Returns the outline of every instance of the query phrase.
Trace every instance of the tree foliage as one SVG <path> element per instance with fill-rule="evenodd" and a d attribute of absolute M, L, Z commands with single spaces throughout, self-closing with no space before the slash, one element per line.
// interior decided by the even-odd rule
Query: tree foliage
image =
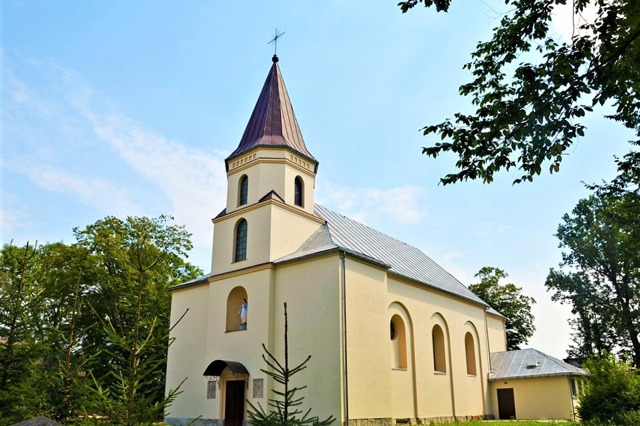
<path fill-rule="evenodd" d="M 443 185 L 470 179 L 480 179 L 484 182 L 491 182 L 496 172 L 518 168 L 523 174 L 513 182 L 530 181 L 546 167 L 550 173 L 558 172 L 563 158 L 577 139 L 585 134 L 587 117 L 597 105 L 613 105 L 615 111 L 607 117 L 620 123 L 640 137 L 640 5 L 637 0 L 576 0 L 571 3 L 575 23 L 571 40 L 567 42 L 557 41 L 550 26 L 555 6 L 567 4 L 567 0 L 504 0 L 511 7 L 494 30 L 491 40 L 478 43 L 469 63 L 463 66 L 472 72 L 472 80 L 458 89 L 461 95 L 470 97 L 475 110 L 472 114 L 455 113 L 454 118 L 422 128 L 424 135 L 436 134 L 442 140 L 422 149 L 423 153 L 434 158 L 445 152 L 457 154 L 456 171 L 441 178 Z M 451 0 L 409 0 L 398 3 L 403 13 L 421 3 L 428 8 L 434 6 L 438 12 L 449 10 Z M 618 160 L 619 170 L 640 176 L 640 153 L 635 151 Z M 595 7 L 597 14 L 594 22 L 585 22 L 580 18 L 588 7 Z M 634 147 L 640 145 L 640 139 L 631 142 Z"/>
<path fill-rule="evenodd" d="M 605 353 L 601 356 L 594 357 L 586 361 L 585 367 L 589 374 L 584 392 L 580 397 L 580 403 L 578 407 L 578 413 L 582 421 L 589 425 L 607 425 L 611 424 L 623 426 L 636 426 L 640 420 L 640 374 L 628 363 L 619 361 L 611 354 Z"/>
<path fill-rule="evenodd" d="M 509 276 L 503 270 L 493 267 L 484 267 L 474 276 L 480 278 L 480 282 L 469 285 L 469 289 L 499 312 L 506 317 L 507 350 L 519 349 L 521 344 L 525 344 L 535 331 L 535 327 L 533 323 L 534 318 L 531 312 L 531 306 L 535 303 L 535 298 L 522 294 L 522 289 L 511 283 L 503 284 L 499 281 Z"/>
<path fill-rule="evenodd" d="M 195 277 L 201 271 L 183 260 L 191 246 L 185 227 L 174 225 L 170 217 L 161 216 L 157 218 L 130 217 L 125 220 L 108 217 L 84 228 L 74 230 L 77 242 L 71 245 L 52 243 L 35 248 L 28 244 L 24 247 L 5 245 L 0 253 L 0 338 L 0 379 L 5 380 L 0 387 L 0 426 L 40 415 L 66 422 L 73 422 L 88 414 L 97 414 L 117 424 L 144 424 L 162 419 L 165 408 L 175 396 L 175 391 L 165 397 L 166 352 L 169 343 L 170 286 Z"/>
<path fill-rule="evenodd" d="M 17 247 L 10 244 L 3 247 L 0 253 L 0 407 L 2 407 L 0 419 L 9 424 L 21 420 L 25 413 L 25 408 L 19 396 L 18 389 L 27 378 L 30 365 L 38 357 L 39 347 L 36 335 L 40 324 L 38 318 L 43 307 L 40 287 L 34 278 L 39 256 L 37 246 L 27 244 L 23 247 Z"/>
<path fill-rule="evenodd" d="M 264 344 L 262 346 L 265 353 L 261 356 L 269 369 L 260 369 L 282 387 L 282 390 L 273 389 L 274 398 L 269 399 L 268 405 L 271 409 L 265 410 L 259 402 L 257 407 L 249 402 L 251 409 L 247 412 L 251 424 L 257 426 L 301 426 L 305 425 L 320 426 L 328 426 L 336 420 L 331 416 L 321 421 L 317 416 L 310 416 L 311 408 L 304 412 L 299 408 L 303 403 L 304 397 L 298 396 L 298 392 L 304 390 L 307 386 L 297 387 L 291 387 L 290 383 L 291 377 L 307 368 L 307 364 L 311 358 L 310 354 L 303 362 L 292 368 L 289 368 L 287 303 L 284 303 L 284 361 L 280 362 L 273 354 L 269 352 Z"/>
<path fill-rule="evenodd" d="M 570 214 L 565 214 L 556 234 L 560 241 L 560 247 L 564 249 L 562 266 L 571 272 L 551 270 L 546 284 L 548 288 L 555 291 L 553 299 L 571 303 L 579 325 L 576 344 L 582 348 L 581 356 L 613 349 L 630 354 L 635 365 L 640 367 L 640 196 L 632 191 L 617 195 L 596 194 L 580 201 Z"/>
<path fill-rule="evenodd" d="M 91 362 L 94 378 L 99 366 L 108 366 L 108 371 L 101 371 L 96 382 L 98 389 L 98 408 L 115 423 L 127 425 L 150 423 L 162 419 L 166 407 L 176 395 L 172 392 L 164 398 L 164 373 L 166 369 L 166 348 L 169 336 L 170 297 L 167 290 L 169 286 L 191 277 L 186 274 L 184 258 L 192 247 L 188 233 L 183 226 L 172 225 L 169 217 L 161 216 L 153 219 L 130 217 L 125 221 L 110 216 L 82 230 L 74 229 L 79 245 L 89 250 L 99 262 L 99 281 L 97 285 L 97 295 L 106 304 L 102 307 L 92 304 L 102 326 L 96 329 L 101 337 L 101 351 Z"/>
<path fill-rule="evenodd" d="M 599 291 L 599 283 L 583 271 L 579 272 L 566 272 L 559 270 L 551 270 L 547 278 L 546 287 L 558 290 L 552 295 L 552 300 L 571 305 L 574 316 L 569 322 L 574 331 L 572 335 L 573 342 L 570 346 L 568 352 L 569 356 L 583 361 L 595 354 L 601 356 L 608 352 L 613 351 L 616 346 L 617 339 L 612 320 L 609 310 L 601 309 L 606 303 Z"/>

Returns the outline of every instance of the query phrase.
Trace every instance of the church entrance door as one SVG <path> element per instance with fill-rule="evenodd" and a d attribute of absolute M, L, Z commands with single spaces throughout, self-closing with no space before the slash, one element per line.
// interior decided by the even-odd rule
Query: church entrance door
<path fill-rule="evenodd" d="M 225 426 L 242 426 L 244 414 L 245 382 L 241 380 L 227 381 L 226 384 L 225 407 Z"/>
<path fill-rule="evenodd" d="M 513 388 L 509 388 L 505 389 L 497 389 L 498 402 L 499 414 L 499 419 L 516 419 L 515 403 L 514 396 L 514 392 Z"/>

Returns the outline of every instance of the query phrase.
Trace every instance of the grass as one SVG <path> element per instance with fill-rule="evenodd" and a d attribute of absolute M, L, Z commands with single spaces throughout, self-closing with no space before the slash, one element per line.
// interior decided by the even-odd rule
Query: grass
<path fill-rule="evenodd" d="M 579 423 L 568 421 L 558 421 L 548 420 L 544 421 L 528 420 L 473 420 L 475 421 L 458 422 L 445 424 L 445 425 L 466 426 L 542 426 L 542 425 L 546 426 L 556 424 L 566 426 L 577 426 Z"/>

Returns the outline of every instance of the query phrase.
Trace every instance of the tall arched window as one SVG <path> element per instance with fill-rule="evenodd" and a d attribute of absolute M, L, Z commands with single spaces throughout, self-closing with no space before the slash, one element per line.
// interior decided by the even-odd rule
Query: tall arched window
<path fill-rule="evenodd" d="M 404 322 L 398 314 L 392 316 L 390 323 L 390 337 L 392 345 L 393 356 L 392 361 L 392 368 L 407 368 L 406 334 Z"/>
<path fill-rule="evenodd" d="M 477 373 L 476 367 L 475 346 L 473 337 L 471 333 L 467 332 L 465 335 L 465 345 L 466 359 L 467 375 L 476 375 Z"/>
<path fill-rule="evenodd" d="M 248 195 L 248 179 L 247 175 L 243 175 L 240 179 L 239 184 L 238 205 L 239 206 L 243 205 L 247 203 Z"/>
<path fill-rule="evenodd" d="M 433 350 L 434 366 L 434 370 L 437 372 L 446 373 L 446 367 L 445 344 L 444 334 L 440 325 L 434 325 L 432 332 Z"/>
<path fill-rule="evenodd" d="M 239 286 L 231 290 L 228 296 L 227 302 L 226 321 L 226 331 L 246 330 L 247 326 L 248 306 L 248 298 L 246 290 L 243 287 Z"/>
<path fill-rule="evenodd" d="M 295 193 L 294 199 L 295 205 L 302 207 L 303 207 L 304 191 L 303 183 L 302 179 L 298 176 L 297 176 L 294 183 Z"/>
<path fill-rule="evenodd" d="M 236 225 L 234 254 L 234 262 L 242 261 L 246 259 L 247 245 L 247 222 L 245 219 L 241 219 Z"/>

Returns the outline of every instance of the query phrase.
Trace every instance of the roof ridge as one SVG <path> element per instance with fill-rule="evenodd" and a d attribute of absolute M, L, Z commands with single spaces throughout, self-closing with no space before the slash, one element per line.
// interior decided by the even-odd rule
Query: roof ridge
<path fill-rule="evenodd" d="M 433 288 L 473 301 L 491 309 L 489 305 L 472 292 L 460 281 L 447 271 L 419 248 L 321 205 L 315 204 L 315 214 L 329 222 L 332 239 L 337 245 L 375 260 L 382 264 L 388 265 L 391 272 Z"/>

